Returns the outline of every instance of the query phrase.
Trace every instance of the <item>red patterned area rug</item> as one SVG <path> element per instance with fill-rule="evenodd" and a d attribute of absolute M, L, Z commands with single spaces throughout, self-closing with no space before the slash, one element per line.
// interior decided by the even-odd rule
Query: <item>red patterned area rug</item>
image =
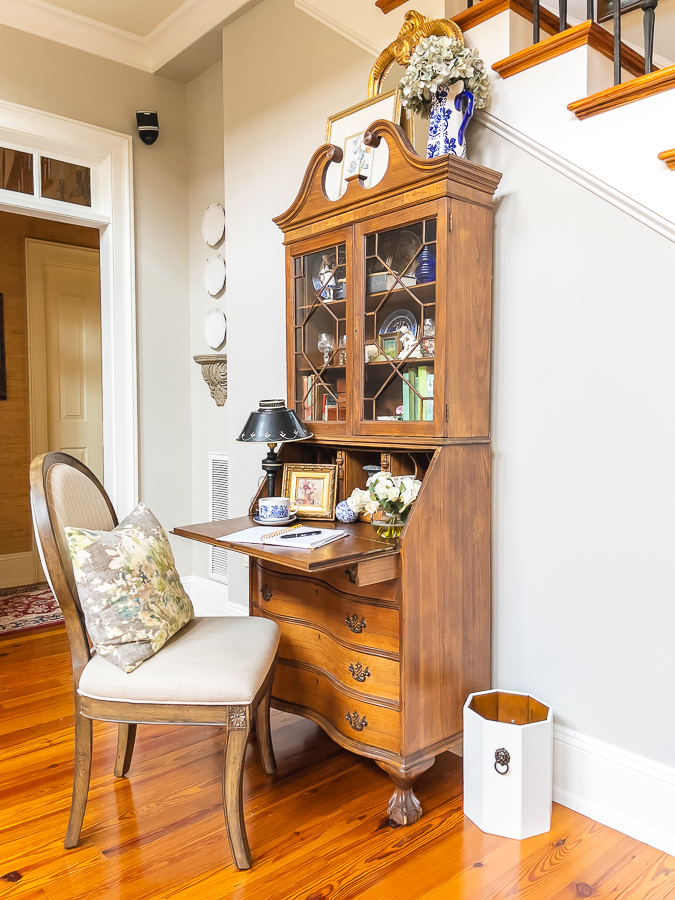
<path fill-rule="evenodd" d="M 25 631 L 61 623 L 63 619 L 57 602 L 47 584 L 41 584 L 0 590 L 0 636 L 21 631 Z"/>

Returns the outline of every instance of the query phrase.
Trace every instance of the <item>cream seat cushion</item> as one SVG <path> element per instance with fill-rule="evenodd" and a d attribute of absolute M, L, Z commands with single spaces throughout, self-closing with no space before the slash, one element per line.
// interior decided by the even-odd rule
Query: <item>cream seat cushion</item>
<path fill-rule="evenodd" d="M 256 617 L 204 617 L 193 619 L 168 641 L 159 653 L 147 660 L 129 675 L 96 653 L 85 668 L 80 679 L 78 694 L 96 699 L 143 703 L 188 704 L 247 704 L 252 701 L 263 683 L 273 662 L 280 638 L 280 630 L 277 624 L 267 619 Z"/>

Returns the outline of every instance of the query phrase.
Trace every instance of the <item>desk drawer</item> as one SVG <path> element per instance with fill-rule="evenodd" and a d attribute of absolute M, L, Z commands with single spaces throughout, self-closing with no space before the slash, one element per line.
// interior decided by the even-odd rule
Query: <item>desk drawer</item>
<path fill-rule="evenodd" d="M 272 562 L 259 560 L 257 564 L 267 572 L 274 572 L 284 576 L 290 574 L 303 578 L 308 577 L 330 589 L 361 599 L 370 599 L 395 604 L 398 578 L 361 587 L 351 581 L 348 566 L 344 565 L 306 575 Z"/>
<path fill-rule="evenodd" d="M 400 749 L 400 717 L 397 711 L 353 698 L 344 694 L 331 682 L 319 673 L 289 665 L 280 659 L 277 666 L 271 698 L 295 704 L 315 712 L 346 738 L 364 744 L 398 753 Z"/>
<path fill-rule="evenodd" d="M 279 653 L 281 658 L 308 664 L 323 670 L 347 688 L 350 692 L 383 699 L 398 706 L 399 696 L 399 660 L 366 652 L 360 649 L 345 646 L 323 631 L 309 625 L 278 621 L 282 632 Z M 277 622 L 273 613 L 265 609 L 264 613 Z M 262 614 L 254 607 L 253 615 Z"/>
<path fill-rule="evenodd" d="M 267 566 L 254 565 L 252 560 L 251 573 L 251 601 L 265 613 L 269 611 L 275 617 L 281 617 L 304 624 L 314 625 L 339 641 L 357 648 L 371 648 L 397 654 L 399 650 L 399 613 L 397 608 L 383 603 L 368 603 L 356 596 L 352 596 L 310 576 L 267 569 Z"/>

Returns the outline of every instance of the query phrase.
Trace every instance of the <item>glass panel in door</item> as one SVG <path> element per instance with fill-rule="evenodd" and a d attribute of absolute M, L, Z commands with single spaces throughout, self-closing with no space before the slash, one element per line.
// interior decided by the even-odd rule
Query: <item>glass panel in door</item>
<path fill-rule="evenodd" d="M 346 421 L 346 374 L 347 352 L 346 322 L 347 292 L 345 242 L 324 249 L 292 258 L 292 274 L 294 285 L 294 352 L 295 370 L 295 410 L 302 422 Z"/>
<path fill-rule="evenodd" d="M 364 363 L 364 390 L 363 421 L 394 421 L 411 422 L 434 421 L 435 336 L 436 321 L 436 217 L 397 228 L 369 234 L 365 238 L 365 299 L 363 359 Z"/>

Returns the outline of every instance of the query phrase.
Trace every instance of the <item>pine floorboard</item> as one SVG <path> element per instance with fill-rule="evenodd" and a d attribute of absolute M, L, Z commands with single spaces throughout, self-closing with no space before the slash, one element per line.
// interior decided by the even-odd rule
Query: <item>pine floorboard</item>
<path fill-rule="evenodd" d="M 64 627 L 0 638 L 0 898 L 45 900 L 367 900 L 569 900 L 590 897 L 600 900 L 675 900 L 675 859 L 555 803 L 551 832 L 520 842 L 484 834 L 463 815 L 461 759 L 445 752 L 416 784 L 426 814 L 411 828 L 392 827 L 385 813 L 392 782 L 373 762 L 343 751 L 311 722 L 273 710 L 273 736 L 279 771 L 271 778 L 262 771 L 254 737 L 248 746 L 244 781 L 246 821 L 254 866 L 249 872 L 239 872 L 232 866 L 224 826 L 221 801 L 223 729 L 203 726 L 140 726 L 129 777 L 115 780 L 112 773 L 116 744 L 116 726 L 94 722 L 94 757 L 90 794 L 80 845 L 69 852 L 62 847 L 71 799 L 73 706 L 70 660 Z"/>

